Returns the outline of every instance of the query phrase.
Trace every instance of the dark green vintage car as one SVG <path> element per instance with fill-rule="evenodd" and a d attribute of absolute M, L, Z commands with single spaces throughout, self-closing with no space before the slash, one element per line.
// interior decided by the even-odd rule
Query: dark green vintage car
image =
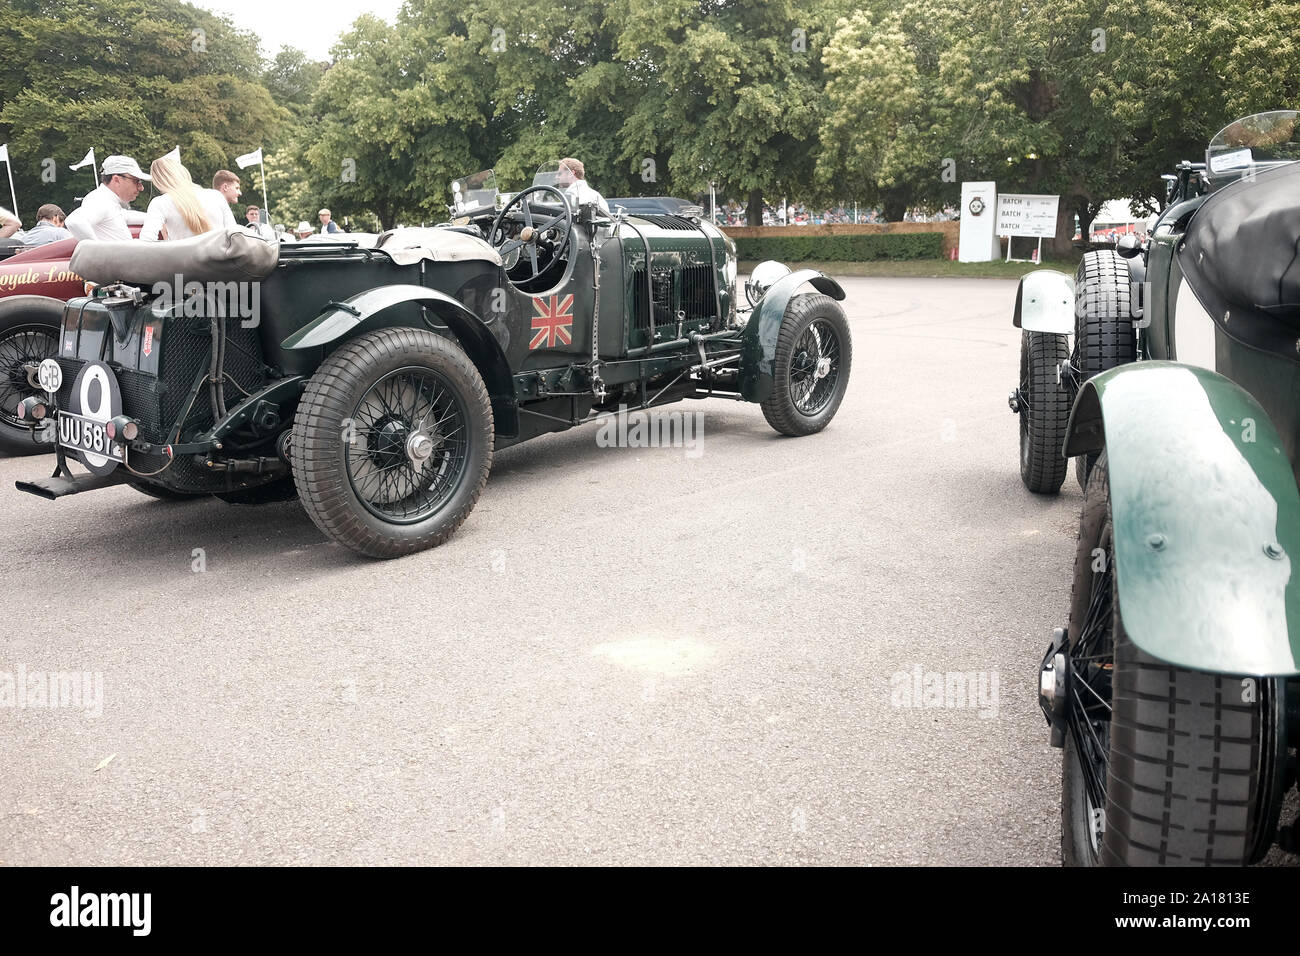
<path fill-rule="evenodd" d="M 1204 164 L 1184 163 L 1172 180 L 1171 198 L 1146 242 L 1085 257 L 1063 311 L 1056 301 L 1067 294 L 1068 276 L 1026 277 L 1018 303 L 1031 382 L 1021 387 L 1022 438 L 1029 433 L 1027 486 L 1054 492 L 1070 456 L 1081 462 L 1085 488 L 1068 626 L 1057 629 L 1040 667 L 1040 700 L 1055 746 L 1063 746 L 1063 857 L 1070 864 L 1241 865 L 1260 859 L 1276 840 L 1294 851 L 1293 826 L 1279 827 L 1283 795 L 1296 784 L 1295 749 L 1300 733 L 1300 282 L 1300 113 L 1275 111 L 1241 118 L 1213 137 Z M 1075 348 L 1042 343 L 1051 322 L 1075 321 Z M 1045 353 L 1062 361 L 1057 375 L 1035 357 Z M 1055 456 L 1038 453 L 1041 439 Z"/>
<path fill-rule="evenodd" d="M 120 482 L 160 499 L 213 494 L 235 503 L 299 498 L 315 523 L 336 541 L 367 556 L 393 557 L 442 543 L 465 520 L 486 483 L 495 450 L 627 409 L 644 409 L 688 398 L 727 398 L 758 403 L 777 432 L 805 436 L 823 429 L 839 408 L 851 372 L 851 342 L 839 284 L 820 273 L 764 263 L 745 287 L 752 309 L 738 304 L 735 245 L 707 221 L 679 215 L 604 216 L 595 203 L 578 207 L 556 187 L 554 169 L 505 202 L 490 171 L 454 183 L 452 221 L 438 228 L 398 229 L 372 240 L 275 245 L 237 231 L 160 244 L 82 242 L 70 268 L 100 286 L 93 297 L 73 298 L 64 310 L 58 355 L 25 370 L 37 392 L 17 409 L 33 440 L 57 450 L 54 476 L 17 483 L 19 489 L 53 499 Z"/>

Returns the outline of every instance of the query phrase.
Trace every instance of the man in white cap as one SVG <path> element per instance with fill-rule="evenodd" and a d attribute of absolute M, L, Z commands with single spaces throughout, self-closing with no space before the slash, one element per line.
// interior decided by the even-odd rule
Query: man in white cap
<path fill-rule="evenodd" d="M 82 204 L 67 217 L 65 227 L 79 239 L 128 240 L 132 238 L 124 212 L 143 190 L 144 183 L 152 178 L 143 172 L 133 158 L 119 155 L 107 157 L 102 165 L 101 184 L 83 199 Z"/>

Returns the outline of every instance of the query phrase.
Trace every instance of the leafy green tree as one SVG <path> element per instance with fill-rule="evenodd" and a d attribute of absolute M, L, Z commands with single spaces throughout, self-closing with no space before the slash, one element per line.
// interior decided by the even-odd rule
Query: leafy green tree
<path fill-rule="evenodd" d="M 262 73 L 262 81 L 268 92 L 276 103 L 291 110 L 297 117 L 307 113 L 312 99 L 329 64 L 311 60 L 302 50 L 289 46 L 283 46 Z"/>
<path fill-rule="evenodd" d="M 814 195 L 813 170 L 824 104 L 821 51 L 834 24 L 833 9 L 815 3 L 798 8 L 787 0 L 758 4 L 720 0 L 703 5 L 695 0 L 674 0 L 653 4 L 616 0 L 610 12 L 623 24 L 617 52 L 640 93 L 630 107 L 622 129 L 623 159 L 633 171 L 647 158 L 654 159 L 656 175 L 671 191 L 690 193 L 706 190 L 710 178 L 726 193 L 745 195 L 750 223 L 760 223 L 763 197 Z"/>
<path fill-rule="evenodd" d="M 342 215 L 368 210 L 388 229 L 400 218 L 418 220 L 431 217 L 448 196 L 447 170 L 472 171 L 478 168 L 472 145 L 482 129 L 490 92 L 481 86 L 483 72 L 469 48 L 475 41 L 453 33 L 455 13 L 428 9 L 447 45 L 440 51 L 432 51 L 420 32 L 388 24 L 370 15 L 362 15 L 334 48 L 336 59 L 321 81 L 312 102 L 309 133 L 299 145 L 298 158 L 310 173 L 318 199 Z M 403 19 L 409 18 L 417 4 L 412 1 L 404 11 Z"/>
<path fill-rule="evenodd" d="M 131 154 L 144 165 L 179 144 L 184 162 L 200 184 L 230 161 L 264 130 L 275 130 L 287 118 L 260 82 L 261 65 L 256 36 L 206 11 L 171 0 L 100 0 L 93 4 L 55 0 L 5 0 L 0 25 L 0 140 L 9 142 L 15 181 L 27 221 L 38 204 L 53 201 L 67 209 L 92 186 L 88 169 L 73 173 L 66 168 L 94 146 L 99 160 L 111 153 Z"/>
<path fill-rule="evenodd" d="M 1104 201 L 1128 196 L 1140 201 L 1159 195 L 1159 177 L 1181 159 L 1199 159 L 1211 134 L 1238 114 L 1276 105 L 1279 95 L 1291 101 L 1298 89 L 1293 63 L 1297 4 L 1265 6 L 1242 0 L 1211 0 L 1193 5 L 1162 0 L 1058 0 L 1050 4 L 1027 4 L 1013 0 L 977 0 L 961 7 L 965 23 L 940 61 L 939 76 L 952 98 L 941 110 L 952 148 L 968 177 L 997 180 L 1000 190 L 1052 193 L 1062 196 L 1056 239 L 1057 252 L 1069 244 L 1076 215 L 1084 235 Z"/>
<path fill-rule="evenodd" d="M 951 197 L 943 183 L 956 181 L 956 160 L 946 162 L 939 118 L 945 100 L 938 81 L 938 53 L 934 39 L 944 37 L 954 18 L 948 10 L 929 5 L 912 4 L 903 9 L 859 10 L 840 20 L 822 55 L 827 74 L 825 119 L 820 132 L 821 148 L 817 161 L 817 175 L 822 184 L 847 183 L 855 196 L 882 207 L 887 220 L 899 221 L 911 205 L 938 203 Z"/>
<path fill-rule="evenodd" d="M 1105 200 L 1126 196 L 1141 200 L 1160 195 L 1160 175 L 1181 159 L 1197 159 L 1210 135 L 1238 114 L 1295 102 L 1297 3 L 1263 5 L 1242 0 L 1211 0 L 1195 5 L 1159 0 L 1056 0 L 1051 4 L 1006 0 L 911 0 L 901 5 L 878 0 L 840 20 L 825 50 L 827 111 L 817 172 L 824 182 L 840 177 L 865 184 L 892 220 L 907 206 L 956 203 L 961 180 L 991 179 L 1003 190 L 1060 194 L 1057 244 L 1068 245 L 1077 216 L 1085 232 Z"/>

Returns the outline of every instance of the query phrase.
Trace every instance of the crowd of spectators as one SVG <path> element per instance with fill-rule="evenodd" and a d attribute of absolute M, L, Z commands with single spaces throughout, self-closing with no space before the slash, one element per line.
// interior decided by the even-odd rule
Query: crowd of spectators
<path fill-rule="evenodd" d="M 883 223 L 888 221 L 880 208 L 856 207 L 850 203 L 822 209 L 814 208 L 802 203 L 791 203 L 784 206 L 764 203 L 762 226 L 790 225 L 795 226 L 833 224 Z M 749 226 L 746 206 L 740 202 L 733 200 L 717 205 L 715 220 L 721 226 Z M 955 220 L 958 213 L 951 206 L 935 212 L 917 209 L 907 209 L 903 222 L 937 222 Z"/>
<path fill-rule="evenodd" d="M 148 242 L 187 238 L 212 231 L 242 228 L 267 241 L 303 240 L 317 231 L 305 220 L 292 232 L 263 221 L 262 210 L 255 204 L 248 204 L 245 211 L 246 223 L 237 222 L 232 209 L 240 200 L 242 190 L 238 173 L 218 169 L 211 189 L 199 187 L 177 157 L 171 154 L 154 161 L 146 174 L 131 156 L 110 155 L 97 172 L 99 183 L 70 215 L 54 204 L 41 205 L 31 228 L 25 229 L 16 215 L 0 206 L 0 239 L 11 239 L 32 247 L 67 238 L 107 240 L 132 240 L 133 233 L 126 216 L 149 183 L 157 194 L 150 201 L 139 230 L 138 240 Z M 320 234 L 333 234 L 348 231 L 333 220 L 330 209 L 319 210 Z"/>

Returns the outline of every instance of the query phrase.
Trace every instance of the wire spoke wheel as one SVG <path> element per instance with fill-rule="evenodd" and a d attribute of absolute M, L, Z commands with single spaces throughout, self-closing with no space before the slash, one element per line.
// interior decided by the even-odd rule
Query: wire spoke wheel
<path fill-rule="evenodd" d="M 337 543 L 370 557 L 393 558 L 443 544 L 463 524 L 485 487 L 492 464 L 494 431 L 491 401 L 478 369 L 456 342 L 430 331 L 397 326 L 363 334 L 342 345 L 324 361 L 310 380 L 297 411 L 288 452 L 299 496 L 310 518 Z"/>
<path fill-rule="evenodd" d="M 1072 652 L 1068 688 L 1068 727 L 1084 778 L 1089 845 L 1094 862 L 1099 855 L 1105 828 L 1106 788 L 1109 761 L 1112 707 L 1112 679 L 1114 667 L 1113 598 L 1113 531 L 1108 520 L 1093 553 L 1091 591 L 1081 634 Z"/>
<path fill-rule="evenodd" d="M 464 473 L 468 458 L 467 413 L 463 403 L 443 377 L 429 368 L 403 368 L 389 373 L 365 391 L 352 416 L 352 429 L 346 451 L 348 477 L 359 500 L 371 513 L 386 521 L 411 524 L 428 518 L 445 505 Z"/>
<path fill-rule="evenodd" d="M 782 318 L 773 358 L 772 387 L 770 395 L 761 402 L 765 418 L 776 431 L 789 436 L 811 435 L 823 429 L 835 415 L 844 397 L 851 369 L 852 345 L 847 319 L 835 299 L 820 293 L 794 295 L 789 301 Z"/>
<path fill-rule="evenodd" d="M 796 339 L 789 381 L 790 397 L 795 408 L 805 415 L 814 416 L 827 406 L 835 392 L 840 370 L 841 347 L 838 335 L 830 322 L 824 319 L 817 319 Z"/>
<path fill-rule="evenodd" d="M 59 342 L 57 330 L 41 324 L 16 326 L 0 334 L 0 423 L 21 428 L 28 426 L 17 417 L 17 406 L 24 398 L 42 393 L 30 385 L 24 366 L 39 363 L 44 359 L 57 354 Z"/>

